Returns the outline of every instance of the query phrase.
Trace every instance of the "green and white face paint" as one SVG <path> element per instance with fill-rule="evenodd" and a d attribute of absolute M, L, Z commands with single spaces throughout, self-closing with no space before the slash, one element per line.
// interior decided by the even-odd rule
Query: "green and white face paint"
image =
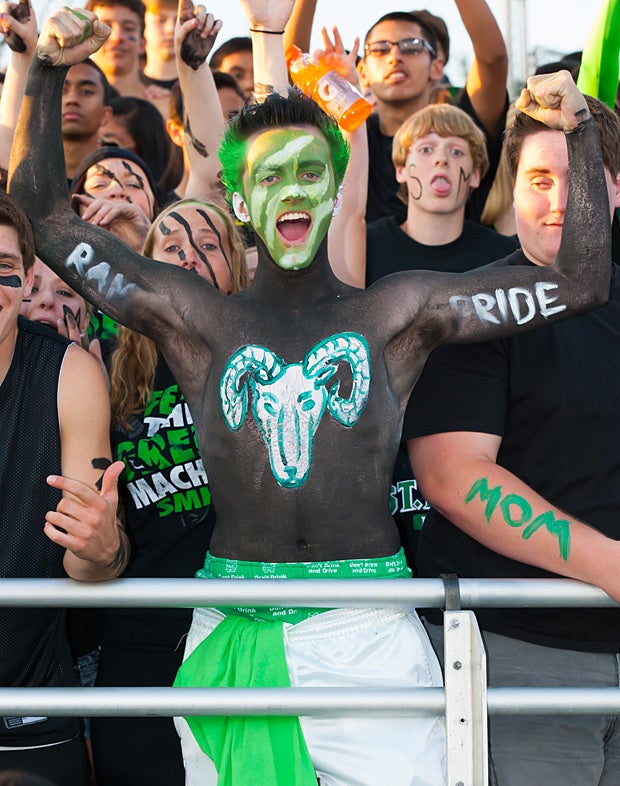
<path fill-rule="evenodd" d="M 255 231 L 262 239 L 277 265 L 284 269 L 295 270 L 307 267 L 312 261 L 328 229 L 334 209 L 337 189 L 327 144 L 318 130 L 308 127 L 286 127 L 267 131 L 250 140 L 247 153 L 246 171 L 243 180 L 245 198 L 236 192 L 233 201 L 237 215 L 241 220 L 250 220 Z"/>

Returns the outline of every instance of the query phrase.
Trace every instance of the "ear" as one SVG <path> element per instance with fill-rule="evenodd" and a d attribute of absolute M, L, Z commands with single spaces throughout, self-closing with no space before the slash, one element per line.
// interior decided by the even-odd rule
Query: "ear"
<path fill-rule="evenodd" d="M 407 179 L 406 170 L 404 166 L 395 166 L 396 179 L 398 183 L 406 183 Z"/>
<path fill-rule="evenodd" d="M 472 172 L 469 182 L 469 187 L 471 190 L 475 189 L 479 186 L 481 181 L 480 172 L 479 168 L 475 168 Z"/>
<path fill-rule="evenodd" d="M 179 147 L 184 148 L 184 133 L 181 125 L 175 121 L 170 118 L 166 120 L 166 129 L 169 136 L 174 144 Z"/>
<path fill-rule="evenodd" d="M 146 39 L 143 34 L 140 40 L 139 53 L 140 57 L 142 57 L 145 55 L 146 47 Z"/>
<path fill-rule="evenodd" d="M 243 198 L 239 192 L 234 192 L 232 196 L 232 203 L 234 212 L 236 216 L 242 223 L 250 223 L 250 216 Z"/>
<path fill-rule="evenodd" d="M 33 263 L 25 275 L 25 277 L 22 298 L 28 298 L 31 294 L 32 287 L 34 282 L 34 269 L 35 267 Z"/>
<path fill-rule="evenodd" d="M 334 201 L 333 213 L 332 214 L 334 218 L 341 211 L 343 204 L 343 183 L 338 188 Z"/>
<path fill-rule="evenodd" d="M 104 106 L 103 111 L 102 118 L 100 124 L 100 129 L 103 129 L 106 124 L 110 121 L 113 115 L 111 106 Z"/>
<path fill-rule="evenodd" d="M 445 61 L 439 57 L 437 57 L 431 62 L 430 73 L 430 79 L 433 81 L 437 81 L 442 79 L 443 76 Z"/>

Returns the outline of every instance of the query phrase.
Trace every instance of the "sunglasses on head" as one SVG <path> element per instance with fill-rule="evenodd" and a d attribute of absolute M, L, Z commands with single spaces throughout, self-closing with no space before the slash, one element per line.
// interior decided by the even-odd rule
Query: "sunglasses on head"
<path fill-rule="evenodd" d="M 436 52 L 430 43 L 424 39 L 418 38 L 406 38 L 398 41 L 393 41 L 383 40 L 370 42 L 365 45 L 365 53 L 374 56 L 380 56 L 389 54 L 393 46 L 397 46 L 401 54 L 405 55 L 412 54 L 422 54 L 425 50 L 429 52 L 432 58 L 436 57 Z"/>

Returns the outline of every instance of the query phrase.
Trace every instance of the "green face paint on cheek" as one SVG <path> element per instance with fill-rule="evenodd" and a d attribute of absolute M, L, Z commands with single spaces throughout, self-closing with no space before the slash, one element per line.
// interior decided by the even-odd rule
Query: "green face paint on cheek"
<path fill-rule="evenodd" d="M 265 243 L 275 262 L 284 269 L 302 269 L 311 263 L 328 229 L 334 209 L 336 186 L 326 142 L 319 133 L 300 128 L 289 128 L 265 132 L 252 142 L 248 149 L 248 171 L 244 180 L 248 211 L 254 228 Z"/>

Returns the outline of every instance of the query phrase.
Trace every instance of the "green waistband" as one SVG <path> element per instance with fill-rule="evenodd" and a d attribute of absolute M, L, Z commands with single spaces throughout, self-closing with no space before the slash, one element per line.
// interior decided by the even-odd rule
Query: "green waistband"
<path fill-rule="evenodd" d="M 204 565 L 196 574 L 197 578 L 254 579 L 361 579 L 410 578 L 412 574 L 406 563 L 404 552 L 402 548 L 395 555 L 375 558 L 308 562 L 268 563 L 238 560 L 216 557 L 207 552 Z M 282 607 L 264 608 L 219 608 L 226 613 L 233 613 L 265 620 L 279 619 L 286 622 L 295 623 L 328 610 L 323 608 Z"/>
<path fill-rule="evenodd" d="M 336 579 L 359 578 L 396 578 L 411 577 L 411 572 L 407 565 L 403 550 L 402 548 L 395 555 L 375 558 L 306 562 L 265 563 L 215 557 L 207 551 L 203 568 L 198 571 L 196 576 L 202 578 L 302 579 L 309 578 L 332 578 Z"/>

